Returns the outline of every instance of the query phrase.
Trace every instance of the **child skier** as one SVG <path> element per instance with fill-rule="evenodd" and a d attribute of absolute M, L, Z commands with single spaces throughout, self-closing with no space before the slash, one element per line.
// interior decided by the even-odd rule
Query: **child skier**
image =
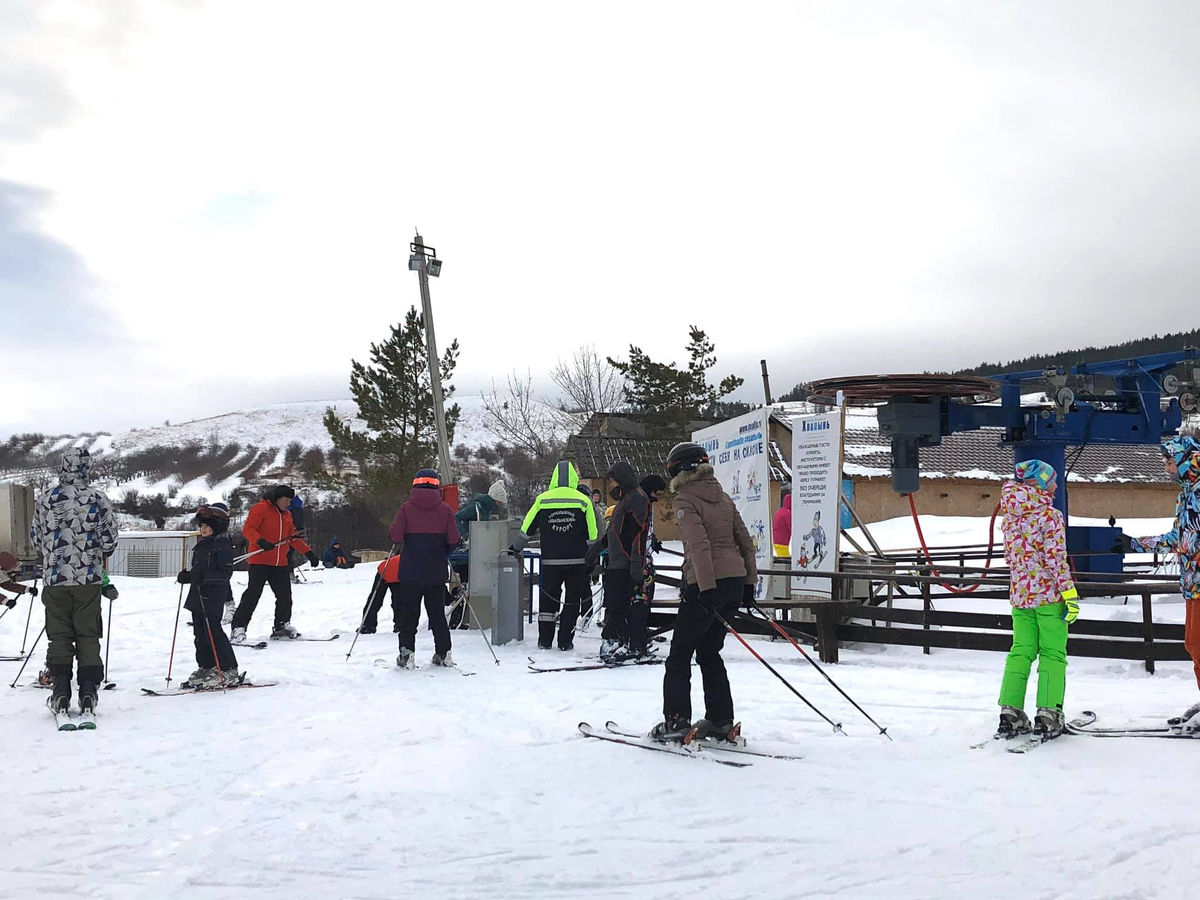
<path fill-rule="evenodd" d="M 1200 445 L 1192 437 L 1184 435 L 1164 442 L 1161 447 L 1165 471 L 1180 484 L 1173 528 L 1166 534 L 1123 541 L 1124 552 L 1145 552 L 1164 551 L 1176 553 L 1179 557 L 1181 591 L 1185 601 L 1185 647 L 1192 659 L 1197 682 L 1200 686 L 1200 547 L 1200 465 Z M 1200 702 L 1189 707 L 1181 716 L 1169 720 L 1169 724 L 1186 733 L 1200 732 Z"/>
<path fill-rule="evenodd" d="M 1063 704 L 1066 682 L 1068 625 L 1078 619 L 1078 598 L 1067 559 L 1064 518 L 1052 504 L 1057 486 L 1055 469 L 1041 460 L 1026 460 L 1015 465 L 1015 479 L 1004 482 L 1000 502 L 1003 524 L 1005 558 L 1010 570 L 1010 602 L 1012 607 L 1013 645 L 1007 658 L 999 697 L 1000 713 L 997 735 L 1008 738 L 1030 731 L 1031 722 L 1023 710 L 1029 673 L 1035 656 L 1038 660 L 1037 712 L 1031 729 L 1045 740 L 1059 736 L 1064 728 Z"/>
<path fill-rule="evenodd" d="M 38 593 L 36 587 L 28 587 L 15 581 L 20 568 L 19 562 L 14 555 L 6 551 L 0 553 L 0 590 L 12 592 L 18 595 L 28 594 L 35 599 Z M 0 602 L 9 609 L 14 608 L 17 602 L 16 597 L 7 598 L 0 594 Z"/>
<path fill-rule="evenodd" d="M 189 676 L 185 685 L 192 688 L 228 686 L 240 683 L 242 678 L 234 651 L 220 623 L 225 603 L 232 598 L 230 582 L 234 567 L 232 542 L 228 533 L 229 512 L 223 503 L 200 507 L 196 515 L 201 535 L 193 551 L 191 570 L 181 570 L 177 577 L 178 583 L 191 585 L 185 605 L 191 613 L 198 669 Z"/>

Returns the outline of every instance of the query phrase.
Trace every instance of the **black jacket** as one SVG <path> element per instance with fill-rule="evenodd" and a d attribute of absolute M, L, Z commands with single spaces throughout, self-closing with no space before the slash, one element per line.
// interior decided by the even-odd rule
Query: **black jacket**
<path fill-rule="evenodd" d="M 221 611 L 225 602 L 232 599 L 230 580 L 234 569 L 232 541 L 227 531 L 199 540 L 194 548 L 190 571 L 191 577 L 190 588 L 185 606 L 189 611 L 199 607 L 199 598 L 203 598 L 205 611 L 210 614 Z"/>
<path fill-rule="evenodd" d="M 588 565 L 593 566 L 601 551 L 607 547 L 608 552 L 607 571 L 626 569 L 635 584 L 641 584 L 645 575 L 650 507 L 649 499 L 639 486 L 636 474 L 629 462 L 619 461 L 606 474 L 617 482 L 621 495 L 615 507 L 606 535 L 594 544 L 588 553 Z"/>

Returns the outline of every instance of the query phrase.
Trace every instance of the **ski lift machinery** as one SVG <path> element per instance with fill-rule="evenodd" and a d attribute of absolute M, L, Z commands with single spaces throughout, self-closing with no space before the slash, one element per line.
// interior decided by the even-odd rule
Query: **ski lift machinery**
<path fill-rule="evenodd" d="M 834 403 L 839 391 L 846 406 L 876 407 L 880 435 L 890 439 L 892 489 L 899 494 L 919 492 L 920 449 L 939 445 L 946 435 L 988 427 L 1003 429 L 1002 444 L 1013 447 L 1014 463 L 1036 458 L 1053 465 L 1060 485 L 1054 501 L 1069 522 L 1067 449 L 1097 445 L 1156 445 L 1179 431 L 1183 414 L 1195 412 L 1200 404 L 1200 368 L 1195 347 L 1170 353 L 983 377 L 932 375 L 871 375 L 824 379 L 806 385 L 816 402 Z M 1067 526 L 1068 550 L 1090 561 L 1078 567 L 1090 572 L 1107 574 L 1122 571 L 1122 556 L 1109 552 L 1118 540 L 1120 528 Z M 1023 406 L 1022 394 L 1045 393 L 1045 403 Z"/>

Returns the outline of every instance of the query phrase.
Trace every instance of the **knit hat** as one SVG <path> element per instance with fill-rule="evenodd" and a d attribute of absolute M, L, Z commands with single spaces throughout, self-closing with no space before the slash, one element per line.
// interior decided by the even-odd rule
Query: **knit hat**
<path fill-rule="evenodd" d="M 276 485 L 266 495 L 266 499 L 275 502 L 284 497 L 291 499 L 296 497 L 295 491 L 291 486 L 285 485 Z"/>
<path fill-rule="evenodd" d="M 1042 490 L 1047 490 L 1049 485 L 1056 481 L 1057 475 L 1052 466 L 1041 460 L 1032 459 L 1017 463 L 1014 468 L 1015 477 L 1019 480 L 1035 482 Z"/>
<path fill-rule="evenodd" d="M 295 510 L 303 509 L 305 504 L 303 499 L 299 496 L 295 496 L 290 500 L 289 508 Z"/>
<path fill-rule="evenodd" d="M 508 498 L 506 487 L 502 480 L 498 480 L 489 487 L 488 495 L 499 504 L 507 504 Z"/>
<path fill-rule="evenodd" d="M 423 468 L 416 473 L 412 483 L 413 487 L 429 488 L 438 489 L 441 484 L 439 475 L 436 470 L 429 468 Z"/>

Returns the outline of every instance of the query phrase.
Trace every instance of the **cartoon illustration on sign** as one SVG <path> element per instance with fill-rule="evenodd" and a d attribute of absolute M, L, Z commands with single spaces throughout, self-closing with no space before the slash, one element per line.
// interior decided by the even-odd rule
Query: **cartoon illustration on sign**
<path fill-rule="evenodd" d="M 759 492 L 759 486 L 757 480 L 757 472 L 752 468 L 747 474 L 747 481 L 746 490 L 749 497 L 754 498 L 758 496 Z"/>
<path fill-rule="evenodd" d="M 741 470 L 739 469 L 734 472 L 731 485 L 730 496 L 735 499 L 740 495 L 740 488 Z"/>
<path fill-rule="evenodd" d="M 798 567 L 800 570 L 807 571 L 810 559 L 808 554 L 807 545 L 801 543 L 797 559 Z M 801 582 L 807 583 L 807 576 L 801 576 Z"/>
<path fill-rule="evenodd" d="M 825 531 L 821 524 L 820 512 L 818 509 L 814 515 L 812 529 L 802 537 L 803 541 L 813 540 L 812 558 L 814 565 L 819 566 L 826 557 L 826 549 L 827 540 Z"/>

